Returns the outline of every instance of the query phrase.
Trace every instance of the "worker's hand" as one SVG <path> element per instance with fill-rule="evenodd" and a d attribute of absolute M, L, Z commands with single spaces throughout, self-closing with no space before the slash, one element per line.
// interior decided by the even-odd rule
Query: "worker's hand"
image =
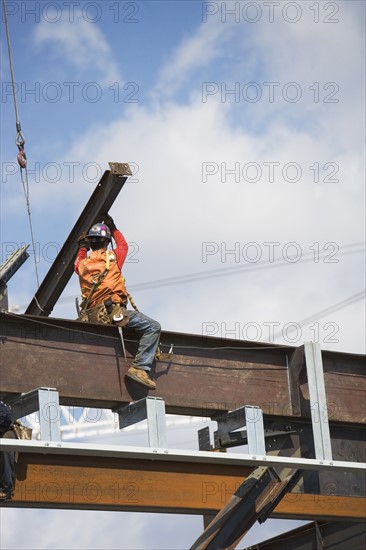
<path fill-rule="evenodd" d="M 79 249 L 80 248 L 85 248 L 88 250 L 90 247 L 89 240 L 86 232 L 84 232 L 78 237 L 77 241 Z"/>
<path fill-rule="evenodd" d="M 110 230 L 112 230 L 116 229 L 116 226 L 112 217 L 107 213 L 106 212 L 103 216 L 103 220 L 105 224 L 109 227 Z"/>

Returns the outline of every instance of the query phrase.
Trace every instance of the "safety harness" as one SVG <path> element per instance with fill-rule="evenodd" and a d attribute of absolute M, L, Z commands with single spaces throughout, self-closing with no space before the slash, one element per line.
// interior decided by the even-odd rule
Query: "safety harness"
<path fill-rule="evenodd" d="M 122 330 L 122 326 L 128 323 L 128 313 L 126 316 L 126 308 L 118 304 L 114 304 L 110 298 L 104 301 L 102 304 L 89 308 L 93 295 L 96 290 L 100 285 L 108 273 L 110 266 L 110 260 L 108 250 L 106 253 L 106 264 L 104 270 L 97 275 L 93 277 L 93 282 L 88 295 L 85 299 L 83 295 L 83 300 L 80 306 L 76 303 L 78 314 L 78 319 L 85 322 L 93 322 L 101 324 L 116 324 L 122 344 L 124 356 L 127 362 L 127 358 Z M 155 356 L 156 360 L 166 360 L 173 354 L 173 345 L 167 354 L 161 352 L 160 346 L 158 346 Z M 139 311 L 131 294 L 126 289 L 126 296 L 131 306 L 135 311 Z"/>

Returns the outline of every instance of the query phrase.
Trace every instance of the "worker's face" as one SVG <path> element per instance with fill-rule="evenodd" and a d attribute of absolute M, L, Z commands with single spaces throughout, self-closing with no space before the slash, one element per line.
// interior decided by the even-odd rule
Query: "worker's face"
<path fill-rule="evenodd" d="M 107 249 L 108 245 L 108 239 L 101 238 L 97 237 L 93 237 L 90 242 L 90 246 L 93 251 L 97 250 L 106 249 Z"/>

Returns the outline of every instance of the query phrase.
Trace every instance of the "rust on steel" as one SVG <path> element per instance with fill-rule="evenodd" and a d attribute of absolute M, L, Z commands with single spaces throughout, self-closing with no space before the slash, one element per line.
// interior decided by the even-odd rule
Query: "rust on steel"
<path fill-rule="evenodd" d="M 15 507 L 41 507 L 54 508 L 186 513 L 192 514 L 215 513 L 222 509 L 245 479 L 250 475 L 253 469 L 234 465 L 189 463 L 179 462 L 169 463 L 165 461 L 130 458 L 111 458 L 92 456 L 49 455 L 26 453 L 20 453 L 16 469 L 17 478 L 14 499 L 1 505 Z M 288 493 L 282 499 L 271 516 L 279 518 L 326 519 L 330 518 L 360 520 L 365 519 L 365 502 L 363 498 L 346 496 Z"/>
<path fill-rule="evenodd" d="M 124 338 L 128 356 L 125 362 L 121 342 L 116 327 L 82 323 L 77 321 L 24 315 L 14 315 L 0 312 L 0 396 L 14 395 L 27 392 L 39 387 L 53 387 L 58 390 L 63 404 L 110 408 L 146 397 L 149 391 L 124 377 L 136 350 L 135 336 L 124 328 Z M 295 397 L 289 388 L 289 365 L 297 348 L 284 346 L 200 336 L 163 331 L 161 339 L 163 352 L 168 350 L 172 344 L 174 353 L 170 358 L 156 363 L 157 390 L 154 394 L 165 399 L 167 412 L 200 416 L 211 416 L 217 412 L 233 410 L 245 404 L 255 404 L 261 407 L 265 414 L 282 417 L 310 418 L 309 392 L 306 377 L 300 375 L 305 369 L 298 367 L 293 375 L 299 391 Z M 364 356 L 352 354 L 324 351 L 322 354 L 330 422 L 365 423 L 365 387 Z"/>

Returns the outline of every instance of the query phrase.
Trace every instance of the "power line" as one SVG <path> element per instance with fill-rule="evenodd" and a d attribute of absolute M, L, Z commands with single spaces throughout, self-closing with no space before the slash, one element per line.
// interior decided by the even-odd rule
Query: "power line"
<path fill-rule="evenodd" d="M 359 292 L 318 312 L 296 323 L 296 326 L 303 327 L 314 321 L 316 321 L 330 314 L 345 308 L 365 298 L 366 296 L 366 289 Z M 273 340 L 284 335 L 279 331 L 273 335 Z M 288 333 L 296 329 L 296 327 L 290 327 L 288 329 Z"/>
<path fill-rule="evenodd" d="M 149 282 L 129 286 L 130 290 L 146 290 L 156 288 L 162 286 L 169 286 L 214 278 L 239 274 L 243 272 L 249 272 L 299 264 L 300 263 L 305 263 L 312 262 L 314 257 L 314 253 L 310 252 L 302 255 L 298 262 L 293 262 L 283 258 L 278 258 L 272 261 L 274 262 L 263 261 L 259 261 L 254 265 L 241 265 L 228 268 L 223 268 L 202 272 L 194 273 L 186 275 L 157 280 Z M 363 249 L 340 252 L 339 256 L 351 255 L 364 252 L 364 247 Z M 342 248 L 357 246 L 361 243 L 356 243 L 353 245 L 346 245 Z M 319 255 L 319 260 L 322 259 L 327 258 L 327 254 Z"/>
<path fill-rule="evenodd" d="M 260 261 L 255 264 L 245 265 L 241 265 L 230 267 L 216 269 L 203 272 L 199 272 L 178 276 L 171 277 L 137 284 L 128 286 L 131 291 L 140 291 L 153 289 L 163 287 L 189 283 L 199 281 L 221 277 L 235 275 L 245 272 L 249 272 L 293 265 L 294 263 L 283 258 L 277 258 L 272 262 L 264 261 Z M 341 257 L 361 253 L 365 251 L 365 242 L 359 242 L 342 246 L 338 255 Z M 295 264 L 306 263 L 313 261 L 314 255 L 313 251 L 302 255 L 301 259 Z M 63 303 L 74 301 L 75 296 L 66 296 L 60 298 L 58 302 Z M 321 260 L 328 257 L 329 253 L 323 252 L 318 259 Z M 364 247 L 353 251 L 348 249 L 361 247 L 360 246 Z"/>

